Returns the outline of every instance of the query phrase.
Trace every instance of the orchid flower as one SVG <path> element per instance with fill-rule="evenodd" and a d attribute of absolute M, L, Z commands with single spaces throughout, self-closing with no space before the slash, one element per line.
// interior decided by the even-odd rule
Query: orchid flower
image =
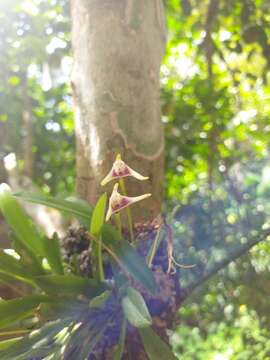
<path fill-rule="evenodd" d="M 152 195 L 149 193 L 134 197 L 130 197 L 121 195 L 118 191 L 118 187 L 119 185 L 117 182 L 114 186 L 112 193 L 109 200 L 109 205 L 108 210 L 106 216 L 106 221 L 108 221 L 113 214 L 116 213 L 134 203 L 142 200 L 147 198 Z"/>
<path fill-rule="evenodd" d="M 139 180 L 146 180 L 149 178 L 144 176 L 143 176 L 134 170 L 129 167 L 121 158 L 121 154 L 118 154 L 108 175 L 102 180 L 101 185 L 103 186 L 105 185 L 112 180 L 121 178 L 131 176 Z"/>

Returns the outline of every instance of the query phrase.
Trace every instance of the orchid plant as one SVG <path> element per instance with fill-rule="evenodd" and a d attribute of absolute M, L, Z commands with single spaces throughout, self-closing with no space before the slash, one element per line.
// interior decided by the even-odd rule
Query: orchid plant
<path fill-rule="evenodd" d="M 133 197 L 127 195 L 124 178 L 130 175 L 140 181 L 149 179 L 130 168 L 118 154 L 109 173 L 101 183 L 102 187 L 112 181 L 116 181 L 108 202 L 106 192 L 102 194 L 93 209 L 84 201 L 77 199 L 58 199 L 39 194 L 20 193 L 14 194 L 6 184 L 0 185 L 0 209 L 12 231 L 12 242 L 14 247 L 12 251 L 0 250 L 0 280 L 16 292 L 18 282 L 26 283 L 31 292 L 11 300 L 0 300 L 0 360 L 25 360 L 34 359 L 59 360 L 76 359 L 80 360 L 93 359 L 107 359 L 108 351 L 112 360 L 120 360 L 127 355 L 126 343 L 135 330 L 148 359 L 152 360 L 157 358 L 157 348 L 160 359 L 176 359 L 169 346 L 155 331 L 152 304 L 162 292 L 163 283 L 159 283 L 160 265 L 155 273 L 155 257 L 163 240 L 161 228 L 155 231 L 147 251 L 146 256 L 142 256 L 134 241 L 134 235 L 130 205 L 148 198 L 151 194 L 144 194 Z M 17 199 L 23 200 L 55 208 L 77 219 L 84 226 L 87 242 L 87 253 L 90 260 L 92 273 L 91 277 L 82 275 L 75 257 L 71 262 L 64 261 L 60 238 L 55 233 L 50 240 L 46 237 L 27 215 Z M 121 212 L 124 208 L 127 212 L 128 227 L 131 241 L 124 239 Z M 162 276 L 164 284 L 173 279 L 165 271 Z M 172 302 L 173 296 L 169 292 L 168 299 Z M 171 266 L 168 258 L 167 266 Z M 122 194 L 117 191 L 120 187 Z"/>
<path fill-rule="evenodd" d="M 113 191 L 110 198 L 109 206 L 106 217 L 106 221 L 108 221 L 112 214 L 117 213 L 122 209 L 127 208 L 127 214 L 129 230 L 132 241 L 134 239 L 132 219 L 131 213 L 129 208 L 126 207 L 132 204 L 147 198 L 152 195 L 149 193 L 135 197 L 128 197 L 127 194 L 125 185 L 124 178 L 130 176 L 135 178 L 140 181 L 149 179 L 148 178 L 140 174 L 131 168 L 121 159 L 121 155 L 118 154 L 108 175 L 102 180 L 101 185 L 103 186 L 115 179 L 119 180 L 120 186 L 122 191 L 124 195 L 120 195 L 118 192 L 118 183 L 115 184 Z M 121 232 L 121 221 L 119 215 L 117 218 L 118 226 Z"/>

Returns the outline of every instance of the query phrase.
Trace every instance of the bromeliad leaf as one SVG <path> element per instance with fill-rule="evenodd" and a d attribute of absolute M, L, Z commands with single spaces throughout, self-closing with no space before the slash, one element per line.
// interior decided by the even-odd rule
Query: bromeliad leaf
<path fill-rule="evenodd" d="M 50 300 L 48 296 L 42 295 L 33 295 L 22 298 L 18 298 L 10 300 L 0 300 L 0 329 L 8 326 L 12 323 L 20 320 L 26 317 L 32 313 L 38 306 L 42 302 L 46 302 Z"/>
<path fill-rule="evenodd" d="M 105 283 L 100 283 L 95 280 L 70 274 L 64 275 L 51 275 L 39 276 L 35 278 L 35 281 L 40 288 L 49 294 L 58 295 L 77 296 L 81 294 L 87 296 L 91 298 L 99 295 L 108 288 Z"/>
<path fill-rule="evenodd" d="M 152 329 L 153 328 L 149 327 L 147 328 L 142 328 L 138 330 L 147 355 L 149 359 L 150 360 L 164 359 L 169 360 L 177 360 L 177 359 L 170 348 L 168 344 L 163 341 Z"/>
<path fill-rule="evenodd" d="M 140 293 L 135 289 L 131 287 L 127 287 L 127 294 L 122 300 L 122 308 L 126 318 L 132 325 L 138 328 L 149 327 L 152 323 L 151 315 L 150 315 L 146 304 L 145 303 L 144 299 Z"/>
<path fill-rule="evenodd" d="M 106 207 L 107 199 L 107 193 L 105 193 L 101 195 L 94 209 L 92 216 L 90 228 L 90 232 L 92 235 L 97 236 L 100 234 L 101 230 L 102 227 L 104 223 Z"/>
<path fill-rule="evenodd" d="M 12 195 L 9 187 L 5 184 L 0 184 L 0 208 L 8 224 L 13 230 L 20 241 L 32 252 L 39 255 L 43 255 L 43 236 L 41 236 L 35 227 L 32 221 Z"/>
<path fill-rule="evenodd" d="M 103 318 L 101 322 L 91 321 L 93 322 L 84 323 L 79 325 L 71 336 L 67 345 L 65 349 L 64 355 L 64 359 L 69 359 L 84 360 L 89 358 L 89 356 L 103 335 L 107 328 L 110 322 L 114 315 L 110 314 Z"/>
<path fill-rule="evenodd" d="M 23 360 L 32 358 L 31 353 L 33 345 L 37 349 L 40 341 L 42 341 L 42 346 L 44 346 L 44 341 L 51 345 L 53 339 L 61 330 L 70 325 L 72 321 L 70 318 L 67 318 L 63 320 L 57 320 L 53 322 L 48 323 L 39 329 L 33 331 L 29 334 L 25 336 L 21 339 L 17 341 L 12 345 L 7 347 L 6 349 L 0 350 L 0 360 L 13 360 L 18 359 Z M 54 349 L 51 347 L 52 351 Z"/>
<path fill-rule="evenodd" d="M 89 226 L 91 216 L 92 212 L 92 209 L 88 203 L 81 199 L 76 198 L 72 197 L 66 199 L 62 199 L 56 198 L 42 194 L 34 193 L 21 192 L 13 194 L 15 196 L 29 202 L 35 203 L 49 207 L 54 208 L 62 212 L 76 217 L 84 225 L 88 228 Z"/>
<path fill-rule="evenodd" d="M 64 274 L 64 270 L 61 256 L 61 252 L 60 248 L 59 239 L 56 233 L 54 233 L 52 238 L 50 239 L 46 238 L 44 242 L 44 247 L 45 257 L 46 257 L 51 268 L 56 274 L 62 275 Z"/>

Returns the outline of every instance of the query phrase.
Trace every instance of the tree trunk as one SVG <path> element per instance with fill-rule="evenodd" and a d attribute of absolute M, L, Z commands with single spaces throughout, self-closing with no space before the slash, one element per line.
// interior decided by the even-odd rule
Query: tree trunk
<path fill-rule="evenodd" d="M 159 78 L 160 65 L 165 47 L 165 30 L 162 0 L 147 1 L 143 0 L 73 0 L 71 4 L 72 20 L 72 37 L 74 62 L 72 80 L 75 114 L 77 149 L 77 193 L 91 203 L 95 202 L 101 191 L 100 182 L 110 169 L 117 153 L 121 153 L 123 158 L 127 163 L 145 176 L 149 176 L 150 180 L 142 182 L 128 179 L 128 191 L 131 196 L 148 192 L 153 193 L 151 198 L 137 207 L 135 219 L 152 218 L 160 212 L 162 195 L 163 167 L 163 154 L 164 142 L 160 111 Z"/>

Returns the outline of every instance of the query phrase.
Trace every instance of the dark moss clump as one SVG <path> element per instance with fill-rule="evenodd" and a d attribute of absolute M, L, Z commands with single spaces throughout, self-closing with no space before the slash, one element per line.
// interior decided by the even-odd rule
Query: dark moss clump
<path fill-rule="evenodd" d="M 63 257 L 64 261 L 68 264 L 71 265 L 71 264 L 78 268 L 78 271 L 82 276 L 91 277 L 93 276 L 91 256 L 91 240 L 85 228 L 83 227 L 76 228 L 70 227 L 67 232 L 67 233 L 61 240 L 61 245 Z"/>

